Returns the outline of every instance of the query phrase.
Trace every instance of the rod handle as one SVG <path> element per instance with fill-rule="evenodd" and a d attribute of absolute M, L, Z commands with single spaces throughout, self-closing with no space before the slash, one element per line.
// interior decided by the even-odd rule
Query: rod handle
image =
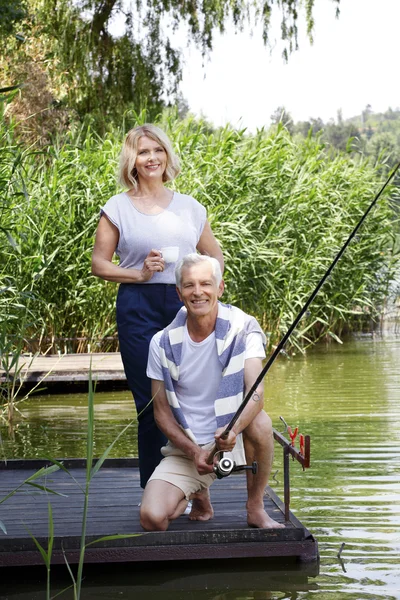
<path fill-rule="evenodd" d="M 218 449 L 217 446 L 217 444 L 215 443 L 211 450 L 206 462 L 211 465 L 212 463 L 213 465 L 214 457 L 214 456 Z"/>
<path fill-rule="evenodd" d="M 214 457 L 215 453 L 218 451 L 218 447 L 216 443 L 215 443 L 211 450 L 206 462 L 211 465 L 212 463 L 213 465 Z M 229 428 L 227 428 L 224 432 L 221 437 L 222 438 L 224 439 L 228 437 L 229 433 Z M 221 456 L 222 458 L 222 453 Z"/>

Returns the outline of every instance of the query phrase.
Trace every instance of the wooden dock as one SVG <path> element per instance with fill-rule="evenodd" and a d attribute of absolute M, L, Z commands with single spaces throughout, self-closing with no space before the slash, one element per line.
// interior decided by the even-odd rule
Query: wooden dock
<path fill-rule="evenodd" d="M 208 522 L 191 522 L 185 514 L 172 523 L 167 532 L 144 533 L 139 524 L 139 505 L 142 493 L 136 459 L 109 459 L 95 476 L 91 485 L 87 530 L 85 563 L 112 563 L 186 560 L 277 557 L 304 562 L 316 562 L 318 558 L 318 545 L 311 533 L 290 513 L 284 529 L 269 530 L 249 528 L 246 522 L 246 482 L 244 474 L 235 474 L 214 483 L 210 491 L 215 513 L 214 519 Z M 46 487 L 66 496 L 58 496 L 25 486 L 16 494 L 0 505 L 0 520 L 5 526 L 7 533 L 0 530 L 0 567 L 26 566 L 43 564 L 42 558 L 28 531 L 47 549 L 48 523 L 48 501 L 52 505 L 54 528 L 53 564 L 64 564 L 63 549 L 70 564 L 78 563 L 83 503 L 83 493 L 68 474 L 60 470 L 46 477 Z M 0 463 L 0 500 L 47 463 L 35 460 L 12 460 Z M 283 505 L 272 489 L 266 488 L 265 507 L 272 518 L 279 522 L 285 522 Z M 62 461 L 82 486 L 85 480 L 85 462 L 79 458 Z M 99 538 L 117 534 L 139 534 L 134 537 L 91 543 Z"/>
<path fill-rule="evenodd" d="M 89 380 L 89 371 L 91 370 L 93 380 L 100 381 L 122 381 L 126 380 L 123 366 L 121 356 L 119 352 L 111 353 L 69 354 L 58 355 L 32 356 L 24 355 L 20 357 L 17 369 L 21 367 L 21 378 L 25 383 L 33 384 L 44 379 L 45 383 L 78 382 L 84 382 Z M 0 370 L 0 381 L 5 379 L 5 372 Z"/>

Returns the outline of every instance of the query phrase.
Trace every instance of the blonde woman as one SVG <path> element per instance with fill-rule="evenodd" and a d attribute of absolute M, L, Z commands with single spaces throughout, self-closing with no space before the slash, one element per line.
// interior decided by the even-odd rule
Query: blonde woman
<path fill-rule="evenodd" d="M 124 143 L 120 159 L 119 182 L 129 190 L 111 197 L 101 210 L 92 259 L 92 271 L 94 275 L 120 284 L 117 299 L 117 321 L 120 349 L 128 384 L 134 398 L 138 413 L 146 407 L 151 397 L 151 383 L 146 374 L 149 343 L 154 334 L 165 327 L 171 322 L 182 305 L 176 292 L 174 271 L 176 262 L 186 255 L 195 251 L 214 257 L 219 261 L 223 270 L 223 255 L 208 222 L 205 208 L 192 197 L 170 190 L 164 184 L 174 179 L 180 171 L 179 162 L 165 133 L 159 128 L 149 123 L 129 130 Z M 160 449 L 166 442 L 166 438 L 158 429 L 154 421 L 152 403 L 140 415 L 138 427 L 138 442 L 141 485 L 144 488 L 153 471 L 162 458 Z M 161 248 L 173 247 L 172 256 L 164 258 Z M 114 252 L 119 256 L 119 266 L 111 262 Z"/>

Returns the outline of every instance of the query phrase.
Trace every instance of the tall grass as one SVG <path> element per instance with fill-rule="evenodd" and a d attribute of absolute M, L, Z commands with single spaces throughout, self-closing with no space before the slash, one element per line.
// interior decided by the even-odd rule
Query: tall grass
<path fill-rule="evenodd" d="M 227 288 L 230 300 L 260 317 L 266 328 L 276 336 L 285 331 L 372 200 L 380 185 L 379 171 L 363 161 L 356 165 L 345 155 L 328 156 L 318 139 L 294 140 L 282 126 L 269 135 L 262 131 L 254 136 L 226 129 L 215 135 L 202 135 L 201 128 L 193 122 L 194 131 L 189 132 L 183 123 L 179 130 L 173 129 L 186 168 L 179 183 L 209 207 L 209 218 L 226 256 Z M 352 244 L 312 306 L 310 314 L 298 335 L 300 343 L 317 339 L 321 334 L 340 334 L 344 328 L 351 328 L 366 318 L 376 319 L 388 294 L 388 285 L 395 272 L 398 259 L 392 211 L 386 194 L 363 228 L 356 243 Z M 392 192 L 398 196 L 398 190 L 392 187 Z"/>
<path fill-rule="evenodd" d="M 83 511 L 81 525 L 81 532 L 79 552 L 79 559 L 75 576 L 68 562 L 66 554 L 63 549 L 64 557 L 68 571 L 72 580 L 72 585 L 63 591 L 73 588 L 73 594 L 74 600 L 80 600 L 82 587 L 85 555 L 87 547 L 105 541 L 117 540 L 140 536 L 140 533 L 133 533 L 106 535 L 87 543 L 87 527 L 90 496 L 90 487 L 93 479 L 102 466 L 120 437 L 133 425 L 134 420 L 124 427 L 109 445 L 98 460 L 94 458 L 94 442 L 95 434 L 94 411 L 94 390 L 90 369 L 89 376 L 87 436 L 86 453 L 86 474 L 84 487 L 77 481 L 72 472 L 65 467 L 63 463 L 53 458 L 47 457 L 53 464 L 47 467 L 43 467 L 27 478 L 4 497 L 0 499 L 0 504 L 4 503 L 24 488 L 30 486 L 49 495 L 48 506 L 48 540 L 47 549 L 43 547 L 32 533 L 28 531 L 42 557 L 44 563 L 46 567 L 47 578 L 46 587 L 46 600 L 51 600 L 51 565 L 54 541 L 54 526 L 52 506 L 50 495 L 66 496 L 50 488 L 47 484 L 47 477 L 60 469 L 68 475 L 83 494 Z M 6 524 L 0 521 L 0 529 L 7 535 Z M 40 482 L 44 477 L 44 483 Z"/>
<path fill-rule="evenodd" d="M 203 123 L 190 118 L 180 122 L 171 116 L 164 116 L 160 123 L 170 135 L 182 159 L 182 174 L 172 185 L 182 192 L 191 194 L 206 206 L 213 230 L 221 245 L 226 259 L 226 292 L 224 300 L 238 305 L 257 316 L 271 335 L 271 343 L 285 331 L 374 196 L 381 183 L 380 171 L 361 159 L 356 165 L 347 155 L 328 155 L 319 139 L 294 140 L 282 125 L 273 132 L 260 131 L 255 136 L 228 128 L 213 132 Z M 116 164 L 124 131 L 114 129 L 101 138 L 89 130 L 76 130 L 38 155 L 26 152 L 23 163 L 24 194 L 21 182 L 7 198 L 8 211 L 12 216 L 11 238 L 1 235 L 0 277 L 9 279 L 17 292 L 33 294 L 29 307 L 33 315 L 30 337 L 38 340 L 34 349 L 86 350 L 87 346 L 75 338 L 90 338 L 91 350 L 116 348 L 112 343 L 96 346 L 96 341 L 115 336 L 114 308 L 117 285 L 101 281 L 90 274 L 90 259 L 100 207 L 118 190 L 115 181 Z M 389 196 L 399 192 L 393 186 L 380 201 L 317 298 L 292 341 L 296 346 L 307 345 L 323 335 L 340 336 L 343 331 L 377 319 L 384 304 L 398 261 Z M 3 163 L 10 164 L 10 151 L 3 142 L 0 154 Z"/>

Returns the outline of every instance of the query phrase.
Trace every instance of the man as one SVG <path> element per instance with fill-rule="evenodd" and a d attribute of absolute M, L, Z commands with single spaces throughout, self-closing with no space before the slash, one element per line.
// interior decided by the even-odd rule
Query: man
<path fill-rule="evenodd" d="M 219 451 L 230 452 L 238 465 L 258 461 L 258 474 L 247 472 L 247 520 L 249 526 L 264 528 L 283 527 L 268 516 L 264 509 L 264 491 L 267 484 L 273 458 L 273 437 L 271 420 L 263 410 L 263 385 L 259 386 L 226 439 L 222 435 L 228 423 L 262 369 L 265 337 L 256 320 L 235 307 L 218 302 L 224 288 L 219 262 L 209 256 L 189 254 L 179 264 L 176 270 L 176 280 L 178 293 L 184 305 L 170 326 L 154 336 L 150 345 L 147 375 L 151 378 L 155 418 L 158 426 L 168 438 L 168 445 L 162 449 L 164 458 L 154 472 L 146 486 L 141 505 L 141 526 L 148 531 L 165 531 L 171 521 L 184 513 L 189 499 L 194 501 L 189 518 L 193 520 L 208 520 L 214 516 L 208 489 L 215 478 L 212 464 L 207 464 L 209 455 L 216 442 Z"/>

